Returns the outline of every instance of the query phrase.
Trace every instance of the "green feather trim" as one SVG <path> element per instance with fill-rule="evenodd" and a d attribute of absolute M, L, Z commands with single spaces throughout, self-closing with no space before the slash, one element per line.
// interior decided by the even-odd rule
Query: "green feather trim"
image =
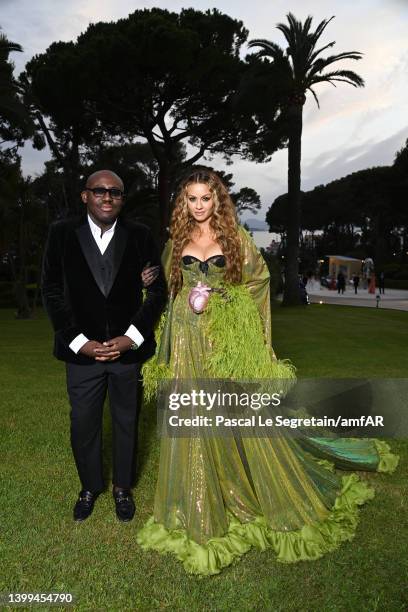
<path fill-rule="evenodd" d="M 205 312 L 208 336 L 211 342 L 213 349 L 208 357 L 207 363 L 209 375 L 219 378 L 248 380 L 246 379 L 295 379 L 295 367 L 287 360 L 277 360 L 274 356 L 272 350 L 265 342 L 261 318 L 257 307 L 248 290 L 242 286 L 229 286 L 225 293 L 213 293 L 210 298 Z"/>
<path fill-rule="evenodd" d="M 167 310 L 162 313 L 162 314 L 155 329 L 155 339 L 157 344 L 157 348 L 155 354 L 150 359 L 146 361 L 142 367 L 144 398 L 147 403 L 148 403 L 156 398 L 159 382 L 164 379 L 168 379 L 173 377 L 172 372 L 168 364 L 159 361 L 158 356 L 158 352 L 163 331 L 165 327 L 167 315 Z"/>
<path fill-rule="evenodd" d="M 204 317 L 206 332 L 211 343 L 212 349 L 207 357 L 206 366 L 209 377 L 239 380 L 264 379 L 264 391 L 273 392 L 278 390 L 274 384 L 275 379 L 279 379 L 279 390 L 287 391 L 295 378 L 295 368 L 289 360 L 278 360 L 274 357 L 272 349 L 265 343 L 262 323 L 258 309 L 247 289 L 242 286 L 230 286 L 218 293 L 212 293 L 206 309 L 202 315 L 196 315 Z M 145 399 L 149 402 L 155 398 L 160 380 L 174 378 L 172 370 L 164 360 L 159 358 L 159 347 L 154 356 L 147 361 L 142 368 Z M 168 308 L 162 315 L 155 330 L 156 346 L 160 347 L 161 338 L 166 326 L 166 321 L 172 310 Z"/>

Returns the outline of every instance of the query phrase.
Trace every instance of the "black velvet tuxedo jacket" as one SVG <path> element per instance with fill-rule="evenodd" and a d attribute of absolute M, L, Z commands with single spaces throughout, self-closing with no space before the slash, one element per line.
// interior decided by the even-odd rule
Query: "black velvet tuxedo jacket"
<path fill-rule="evenodd" d="M 42 280 L 43 301 L 55 332 L 54 354 L 58 359 L 68 362 L 87 365 L 96 362 L 80 353 L 76 354 L 68 346 L 76 336 L 82 333 L 90 340 L 103 341 L 124 334 L 132 323 L 145 339 L 138 349 L 125 352 L 119 360 L 124 363 L 142 362 L 154 354 L 155 346 L 153 328 L 166 301 L 167 293 L 166 283 L 161 268 L 159 276 L 147 289 L 147 295 L 143 302 L 141 271 L 146 264 L 159 265 L 160 261 L 152 236 L 147 227 L 139 224 L 130 224 L 119 218 L 115 227 L 114 240 L 113 271 L 110 288 L 105 288 L 95 256 L 95 243 L 86 215 L 80 218 L 59 221 L 51 225 L 44 256 Z"/>

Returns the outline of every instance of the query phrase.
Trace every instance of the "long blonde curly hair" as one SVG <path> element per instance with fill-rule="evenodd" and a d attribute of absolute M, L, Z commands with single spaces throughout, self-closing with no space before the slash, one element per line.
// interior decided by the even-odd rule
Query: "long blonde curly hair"
<path fill-rule="evenodd" d="M 184 248 L 190 241 L 195 231 L 199 229 L 199 225 L 188 211 L 187 188 L 193 183 L 199 183 L 207 185 L 211 193 L 214 204 L 214 210 L 210 220 L 210 228 L 214 234 L 214 239 L 220 246 L 226 261 L 224 276 L 225 281 L 237 285 L 242 279 L 242 261 L 237 218 L 235 207 L 227 190 L 221 179 L 215 172 L 205 169 L 196 169 L 191 172 L 181 181 L 172 214 L 170 226 L 170 234 L 173 244 L 170 279 L 170 292 L 175 296 L 182 286 L 182 275 L 180 267 L 181 256 Z"/>

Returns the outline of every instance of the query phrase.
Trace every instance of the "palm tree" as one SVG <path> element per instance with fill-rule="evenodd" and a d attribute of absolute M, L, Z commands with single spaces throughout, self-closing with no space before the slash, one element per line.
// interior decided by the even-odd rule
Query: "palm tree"
<path fill-rule="evenodd" d="M 0 144 L 13 141 L 21 141 L 26 132 L 30 132 L 28 116 L 20 97 L 20 89 L 13 76 L 13 63 L 9 61 L 9 54 L 12 52 L 23 52 L 22 47 L 17 43 L 9 41 L 5 35 L 0 32 L 0 140 Z"/>
<path fill-rule="evenodd" d="M 298 280 L 299 237 L 301 225 L 301 143 L 303 120 L 303 109 L 306 99 L 306 94 L 310 90 L 319 108 L 319 101 L 313 86 L 322 83 L 329 83 L 336 87 L 336 82 L 344 82 L 356 87 L 364 87 L 364 80 L 352 70 L 330 70 L 325 72 L 326 68 L 339 61 L 349 59 L 358 60 L 362 58 L 362 53 L 354 51 L 341 53 L 323 58 L 319 57 L 321 53 L 335 44 L 334 40 L 320 48 L 316 49 L 317 44 L 326 27 L 334 17 L 321 21 L 315 31 L 311 31 L 312 19 L 310 15 L 303 23 L 295 18 L 291 12 L 287 16 L 288 24 L 281 23 L 276 26 L 283 34 L 288 45 L 285 50 L 275 43 L 264 39 L 256 39 L 249 42 L 249 47 L 261 47 L 257 57 L 266 57 L 281 67 L 286 75 L 288 90 L 287 100 L 281 110 L 288 120 L 288 199 L 287 222 L 287 245 L 285 263 L 285 284 L 283 305 L 296 305 L 300 303 Z"/>
<path fill-rule="evenodd" d="M 9 54 L 14 51 L 21 52 L 23 51 L 22 47 L 17 43 L 9 41 L 3 33 L 0 33 L 0 104 L 6 103 L 4 104 L 8 110 L 10 103 L 11 95 L 13 95 L 16 90 L 15 84 L 13 83 L 12 72 L 12 68 L 8 62 Z"/>
<path fill-rule="evenodd" d="M 21 52 L 23 51 L 22 47 L 18 43 L 10 42 L 4 34 L 0 33 L 0 58 L 7 60 L 10 52 L 16 51 Z"/>

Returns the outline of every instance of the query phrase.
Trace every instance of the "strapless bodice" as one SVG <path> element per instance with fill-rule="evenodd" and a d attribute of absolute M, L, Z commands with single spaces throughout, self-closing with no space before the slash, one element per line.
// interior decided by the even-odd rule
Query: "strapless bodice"
<path fill-rule="evenodd" d="M 183 278 L 183 287 L 189 286 L 187 287 L 195 286 L 200 280 L 211 286 L 219 285 L 223 281 L 224 269 L 226 264 L 224 255 L 215 255 L 210 257 L 203 261 L 192 255 L 183 255 L 181 262 L 181 267 Z"/>

